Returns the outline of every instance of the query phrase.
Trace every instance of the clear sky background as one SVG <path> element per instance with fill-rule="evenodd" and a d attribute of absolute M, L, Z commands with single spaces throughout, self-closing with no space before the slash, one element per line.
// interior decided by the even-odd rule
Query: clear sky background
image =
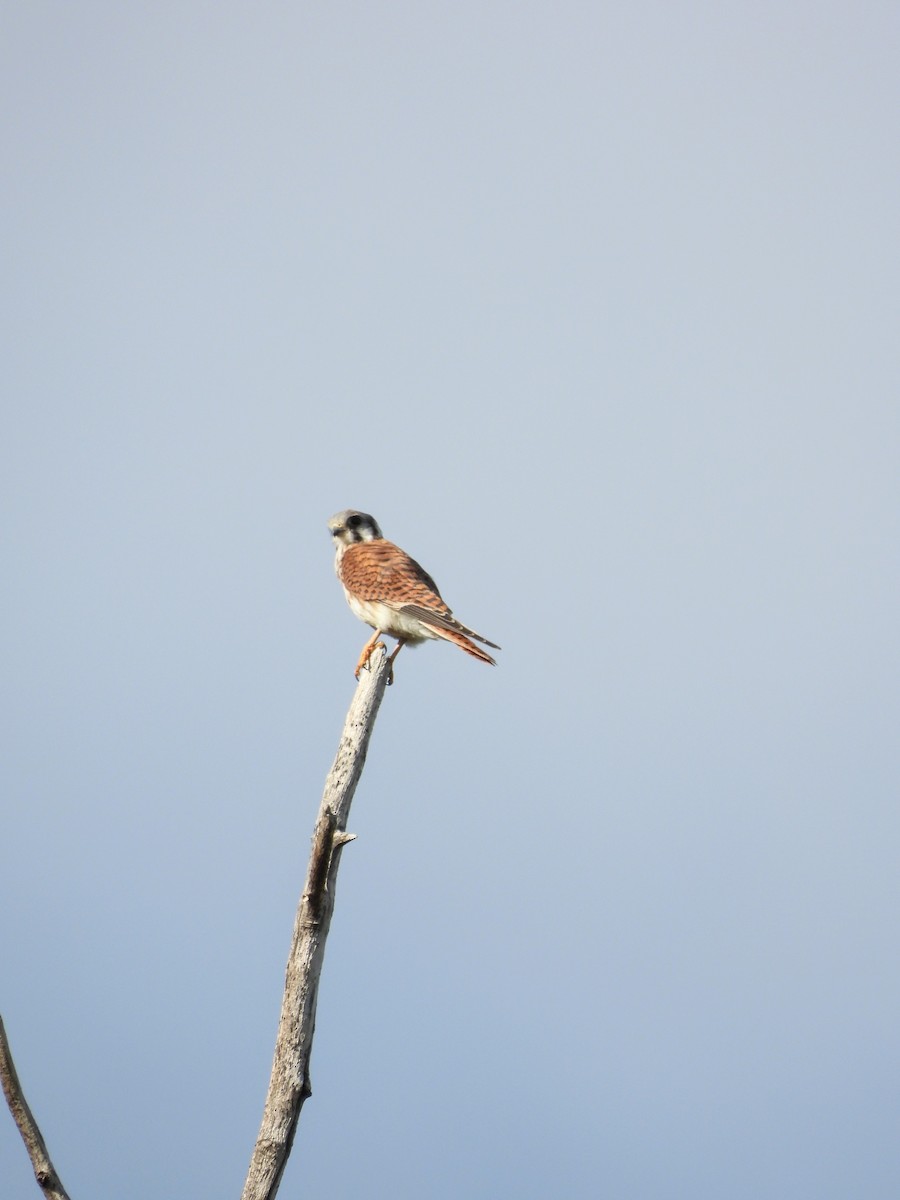
<path fill-rule="evenodd" d="M 349 614 L 334 576 L 326 519 L 339 508 L 364 508 L 432 573 L 460 617 L 504 647 L 495 670 L 440 644 L 402 653 L 352 814 L 322 983 L 312 1084 L 281 1195 L 406 1200 L 494 1197 L 635 1200 L 895 1200 L 900 1193 L 900 968 L 897 957 L 900 728 L 900 10 L 895 3 L 572 3 L 54 4 L 8 3 L 0 20 L 2 112 L 2 874 L 0 878 L 0 1003 L 24 1085 L 69 1191 L 96 1200 L 237 1197 L 262 1112 L 292 924 L 316 809 L 354 686 L 352 667 L 368 631 Z M 11 1118 L 0 1112 L 0 1192 L 8 1200 L 39 1194 Z"/>

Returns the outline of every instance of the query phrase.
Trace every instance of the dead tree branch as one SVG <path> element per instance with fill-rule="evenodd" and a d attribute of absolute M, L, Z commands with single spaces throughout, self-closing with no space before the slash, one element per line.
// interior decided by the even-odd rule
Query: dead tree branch
<path fill-rule="evenodd" d="M 0 1078 L 7 1103 L 21 1135 L 33 1168 L 36 1180 L 47 1200 L 70 1200 L 52 1164 L 40 1130 L 23 1093 L 12 1057 L 2 1018 L 0 1018 Z"/>
<path fill-rule="evenodd" d="M 364 670 L 350 708 L 334 763 L 328 775 L 315 827 L 306 881 L 295 920 L 270 1082 L 262 1120 L 241 1200 L 274 1200 L 294 1139 L 302 1103 L 311 1094 L 309 1063 L 314 1031 L 319 978 L 335 899 L 335 886 L 342 845 L 353 838 L 345 829 L 353 796 L 364 765 L 368 743 L 390 674 L 384 649 L 372 655 L 369 670 Z"/>

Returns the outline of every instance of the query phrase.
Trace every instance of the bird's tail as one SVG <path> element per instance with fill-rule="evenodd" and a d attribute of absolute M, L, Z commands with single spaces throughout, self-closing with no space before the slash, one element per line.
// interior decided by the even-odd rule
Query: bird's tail
<path fill-rule="evenodd" d="M 453 629 L 430 626 L 437 636 L 452 643 L 480 661 L 496 666 L 496 660 L 483 650 L 464 634 Z M 492 643 L 485 643 L 492 646 Z"/>
<path fill-rule="evenodd" d="M 501 648 L 473 630 L 459 622 L 447 607 L 442 613 L 418 604 L 403 605 L 401 610 L 405 615 L 417 618 L 437 637 L 451 642 L 469 654 L 483 662 L 496 665 L 495 660 L 478 646 L 474 642 L 480 642 L 494 649 Z"/>

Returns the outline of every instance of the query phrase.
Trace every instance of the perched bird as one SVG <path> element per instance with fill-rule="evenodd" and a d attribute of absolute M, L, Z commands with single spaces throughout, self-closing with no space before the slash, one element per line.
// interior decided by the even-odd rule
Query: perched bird
<path fill-rule="evenodd" d="M 494 665 L 495 660 L 477 645 L 475 640 L 495 649 L 500 648 L 458 621 L 441 597 L 436 584 L 423 568 L 400 548 L 384 538 L 373 516 L 354 510 L 344 510 L 327 521 L 336 545 L 335 569 L 352 612 L 376 631 L 364 647 L 355 670 L 357 679 L 384 633 L 399 640 L 389 660 L 392 681 L 394 660 L 405 643 L 415 645 L 427 639 L 441 639 L 451 642 L 477 659 Z"/>

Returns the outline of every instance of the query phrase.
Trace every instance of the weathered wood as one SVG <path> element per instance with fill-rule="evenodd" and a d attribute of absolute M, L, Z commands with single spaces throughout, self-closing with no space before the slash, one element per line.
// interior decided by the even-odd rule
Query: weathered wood
<path fill-rule="evenodd" d="M 312 840 L 312 850 L 304 888 L 295 920 L 270 1082 L 262 1120 L 241 1200 L 274 1200 L 290 1153 L 302 1105 L 311 1093 L 309 1063 L 315 1024 L 318 985 L 335 899 L 335 884 L 343 845 L 353 837 L 345 832 L 351 804 L 363 767 L 372 730 L 391 670 L 383 647 L 372 655 L 368 670 L 363 670 L 346 721 L 335 760 L 327 778 Z"/>
<path fill-rule="evenodd" d="M 0 1017 L 0 1080 L 8 1106 L 21 1135 L 33 1168 L 36 1180 L 47 1200 L 70 1200 L 51 1161 L 38 1125 L 25 1099 L 17 1074 L 2 1019 Z"/>

